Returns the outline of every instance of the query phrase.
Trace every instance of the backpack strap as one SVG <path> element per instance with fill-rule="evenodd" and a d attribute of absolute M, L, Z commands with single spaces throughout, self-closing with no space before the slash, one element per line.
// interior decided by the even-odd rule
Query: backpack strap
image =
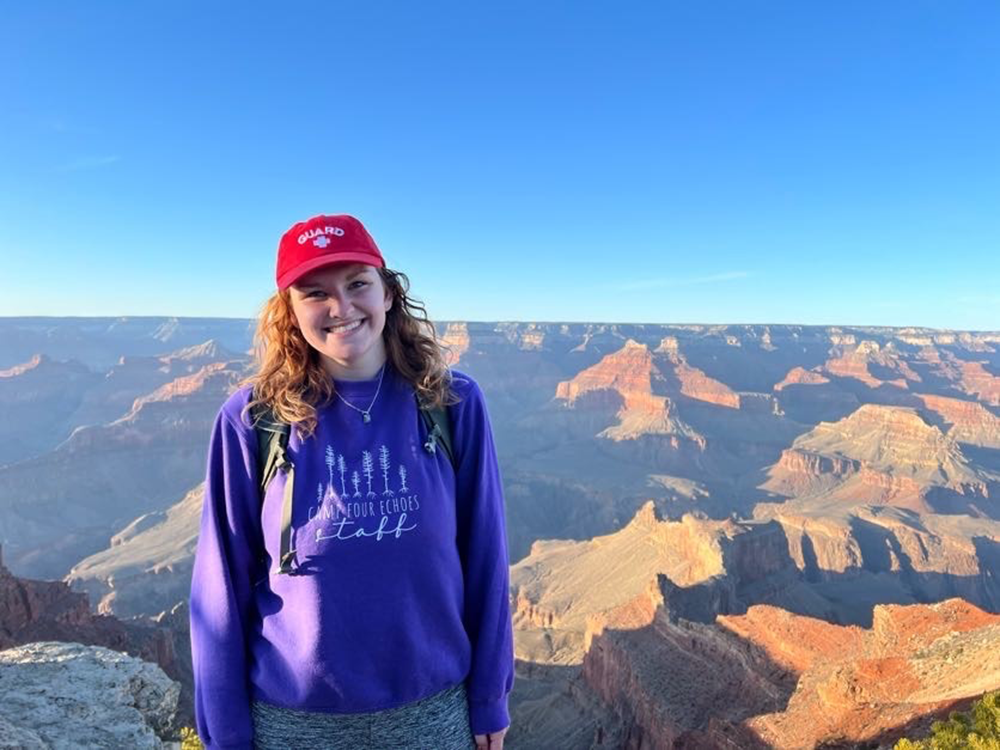
<path fill-rule="evenodd" d="M 258 465 L 261 469 L 260 494 L 262 500 L 268 486 L 278 471 L 285 471 L 286 478 L 283 496 L 281 520 L 280 554 L 277 568 L 271 572 L 279 574 L 294 574 L 295 550 L 291 549 L 292 535 L 291 521 L 294 486 L 294 465 L 287 456 L 287 446 L 290 434 L 290 425 L 279 420 L 270 408 L 259 404 L 253 411 L 254 427 L 258 441 Z"/>
<path fill-rule="evenodd" d="M 424 408 L 418 404 L 418 410 L 428 432 L 428 437 L 423 447 L 432 455 L 436 453 L 436 446 L 440 444 L 452 465 L 457 470 L 455 459 L 453 452 L 449 417 L 446 407 Z"/>

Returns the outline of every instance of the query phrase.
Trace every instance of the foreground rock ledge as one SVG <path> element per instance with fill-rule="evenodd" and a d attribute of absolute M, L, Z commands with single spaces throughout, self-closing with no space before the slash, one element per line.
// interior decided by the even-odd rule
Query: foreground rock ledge
<path fill-rule="evenodd" d="M 177 711 L 180 687 L 156 665 L 103 647 L 60 642 L 35 642 L 0 651 L 0 748 L 54 749 L 86 746 L 93 748 L 161 748 L 164 744 L 160 737 L 171 733 Z"/>

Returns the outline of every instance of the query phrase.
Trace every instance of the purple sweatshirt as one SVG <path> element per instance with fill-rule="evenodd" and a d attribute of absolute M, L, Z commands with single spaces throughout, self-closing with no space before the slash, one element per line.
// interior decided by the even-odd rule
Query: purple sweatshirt
<path fill-rule="evenodd" d="M 303 442 L 293 427 L 287 453 L 295 468 L 292 547 L 296 549 L 300 575 L 269 574 L 280 555 L 280 518 L 285 475 L 279 471 L 268 488 L 261 511 L 256 436 L 242 412 L 251 390 L 245 386 L 228 399 L 217 417 L 210 443 L 204 505 L 189 600 L 197 732 L 208 748 L 248 748 L 252 746 L 251 700 L 307 711 L 342 713 L 371 712 L 407 704 L 466 681 L 472 733 L 485 734 L 509 726 L 507 698 L 513 684 L 513 643 L 508 594 L 508 562 L 501 482 L 486 405 L 480 387 L 468 376 L 453 370 L 453 389 L 462 402 L 449 407 L 457 472 L 441 448 L 433 456 L 422 447 L 427 436 L 411 387 L 389 363 L 368 424 L 339 398 L 319 409 L 316 433 Z M 336 381 L 337 392 L 350 403 L 365 409 L 376 393 L 377 379 L 357 382 Z"/>

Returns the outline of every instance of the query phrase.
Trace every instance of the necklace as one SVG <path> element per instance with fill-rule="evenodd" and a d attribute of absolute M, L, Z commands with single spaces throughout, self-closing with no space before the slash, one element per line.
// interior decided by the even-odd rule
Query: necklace
<path fill-rule="evenodd" d="M 363 422 L 367 424 L 371 422 L 371 417 L 370 412 L 376 401 L 379 395 L 385 368 L 385 362 L 380 369 L 379 380 L 375 394 L 370 403 L 366 409 L 361 409 L 347 401 L 339 392 L 335 390 L 335 395 L 345 404 L 349 407 L 362 414 Z"/>

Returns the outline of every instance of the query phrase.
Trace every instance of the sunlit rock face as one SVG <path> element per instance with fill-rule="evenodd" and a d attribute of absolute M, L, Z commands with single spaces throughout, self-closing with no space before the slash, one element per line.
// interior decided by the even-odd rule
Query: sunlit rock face
<path fill-rule="evenodd" d="M 1000 652 L 995 647 L 1000 634 L 1000 616 L 987 614 L 956 598 L 935 605 L 876 606 L 872 628 L 844 627 L 763 605 L 752 606 L 743 616 L 721 616 L 711 625 L 672 620 L 662 607 L 645 627 L 608 630 L 595 638 L 583 661 L 583 679 L 616 712 L 632 746 L 667 748 L 678 746 L 723 747 L 738 737 L 740 747 L 802 748 L 833 741 L 857 743 L 877 740 L 890 741 L 912 731 L 915 723 L 941 717 L 954 707 L 1000 685 Z"/>
<path fill-rule="evenodd" d="M 836 423 L 821 422 L 808 433 L 798 437 L 769 471 L 769 478 L 761 487 L 776 494 L 799 498 L 826 495 L 830 503 L 839 498 L 844 502 L 894 505 L 920 512 L 962 512 L 991 518 L 1000 515 L 1000 506 L 990 496 L 990 489 L 1000 478 L 995 471 L 978 468 L 967 458 L 954 434 L 986 442 L 990 440 L 988 418 L 983 419 L 988 429 L 970 430 L 968 421 L 948 431 L 928 422 L 914 408 L 866 404 Z"/>

